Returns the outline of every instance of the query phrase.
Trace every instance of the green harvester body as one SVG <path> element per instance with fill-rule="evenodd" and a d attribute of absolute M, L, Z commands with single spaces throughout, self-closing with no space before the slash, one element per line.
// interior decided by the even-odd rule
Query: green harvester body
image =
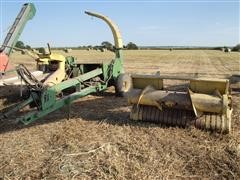
<path fill-rule="evenodd" d="M 77 69 L 80 75 L 64 81 L 58 84 L 48 88 L 41 91 L 30 91 L 30 97 L 26 100 L 17 105 L 16 107 L 4 114 L 4 116 L 8 116 L 28 105 L 34 102 L 37 106 L 37 109 L 30 112 L 17 119 L 27 125 L 28 124 L 38 119 L 43 117 L 48 114 L 64 106 L 69 105 L 75 100 L 93 93 L 101 92 L 105 90 L 110 86 L 114 85 L 118 77 L 123 71 L 123 62 L 121 49 L 116 51 L 116 58 L 109 63 L 97 64 L 75 64 L 72 62 L 71 66 L 75 66 L 75 73 Z M 86 82 L 96 77 L 102 80 L 95 82 L 90 85 L 86 85 Z M 75 90 L 75 92 L 65 96 L 61 95 L 66 90 L 71 88 Z"/>

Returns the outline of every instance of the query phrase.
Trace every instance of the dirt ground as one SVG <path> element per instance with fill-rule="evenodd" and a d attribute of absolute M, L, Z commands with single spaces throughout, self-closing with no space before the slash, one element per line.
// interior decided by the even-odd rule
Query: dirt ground
<path fill-rule="evenodd" d="M 202 131 L 191 127 L 187 129 L 172 127 L 162 127 L 157 124 L 142 122 L 137 122 L 129 120 L 130 107 L 125 98 L 114 96 L 114 89 L 110 88 L 107 92 L 95 95 L 90 95 L 79 100 L 71 105 L 71 118 L 67 121 L 67 108 L 63 108 L 28 126 L 17 123 L 13 119 L 0 121 L 0 179 L 129 179 L 240 179 L 240 91 L 236 87 L 232 93 L 233 101 L 233 129 L 231 134 L 226 135 Z M 206 50 L 176 50 L 172 51 L 162 50 L 141 50 L 137 51 L 124 51 L 124 66 L 126 72 L 148 74 L 158 71 L 162 74 L 171 74 L 192 77 L 226 77 L 240 72 L 240 54 Z M 69 54 L 61 53 L 65 55 L 73 55 L 77 57 L 79 62 L 102 62 L 115 56 L 110 52 L 82 51 L 73 51 Z M 34 69 L 34 61 L 25 55 L 14 53 L 11 60 L 12 64 L 24 63 L 28 68 Z M 14 93 L 14 87 L 7 90 L 0 88 L 0 108 L 7 107 L 6 94 Z M 16 99 L 13 95 L 10 99 Z"/>

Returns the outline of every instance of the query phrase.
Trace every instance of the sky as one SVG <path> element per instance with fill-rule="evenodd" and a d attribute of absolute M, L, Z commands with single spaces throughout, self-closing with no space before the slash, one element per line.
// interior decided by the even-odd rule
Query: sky
<path fill-rule="evenodd" d="M 88 16 L 83 12 L 86 10 L 97 12 L 108 16 L 118 25 L 122 34 L 124 45 L 129 42 L 133 42 L 140 46 L 234 46 L 240 42 L 239 0 L 152 0 L 148 1 L 144 0 L 114 0 L 62 1 L 46 0 L 24 1 L 0 0 L 0 43 L 2 43 L 10 27 L 14 21 L 23 4 L 27 2 L 33 2 L 37 11 L 35 17 L 28 22 L 20 37 L 23 42 L 33 47 L 45 47 L 47 42 L 52 46 L 58 47 L 90 45 L 98 45 L 105 41 L 113 42 L 113 38 L 110 30 L 104 22 L 98 19 Z"/>

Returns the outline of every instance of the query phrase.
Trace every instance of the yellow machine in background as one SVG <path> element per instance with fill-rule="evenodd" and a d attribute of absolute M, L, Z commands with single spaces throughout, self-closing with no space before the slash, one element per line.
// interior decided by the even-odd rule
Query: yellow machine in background
<path fill-rule="evenodd" d="M 50 73 L 46 78 L 44 81 L 43 85 L 49 87 L 57 84 L 63 81 L 66 76 L 65 67 L 65 63 L 66 59 L 63 55 L 59 54 L 55 54 L 49 53 L 51 54 L 45 54 L 39 55 L 39 57 L 40 58 L 36 59 L 37 63 L 37 69 L 42 71 Z"/>
<path fill-rule="evenodd" d="M 30 56 L 36 61 L 36 67 L 37 71 L 31 72 L 32 75 L 40 81 L 44 81 L 43 85 L 50 86 L 55 85 L 61 82 L 67 77 L 66 72 L 66 59 L 71 56 L 66 57 L 61 54 L 53 53 L 51 51 L 49 44 L 48 45 L 48 52 L 44 51 L 43 53 L 40 53 L 34 49 L 28 50 L 27 49 L 13 48 L 19 51 L 21 51 Z M 0 84 L 1 86 L 10 85 L 19 85 L 24 84 L 19 77 L 15 76 L 16 77 L 6 78 L 2 79 L 1 83 Z"/>
<path fill-rule="evenodd" d="M 46 75 L 43 80 L 43 85 L 49 87 L 50 87 L 57 84 L 61 82 L 65 79 L 66 75 L 66 70 L 65 65 L 66 61 L 66 57 L 60 54 L 54 53 L 52 53 L 49 44 L 48 45 L 48 52 L 44 51 L 43 53 L 39 53 L 33 50 L 24 50 L 24 52 L 34 58 L 36 62 L 37 70 L 41 71 Z"/>

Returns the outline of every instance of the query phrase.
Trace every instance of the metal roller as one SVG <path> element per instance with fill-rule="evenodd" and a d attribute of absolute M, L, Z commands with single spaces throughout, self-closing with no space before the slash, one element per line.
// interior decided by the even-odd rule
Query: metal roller
<path fill-rule="evenodd" d="M 132 107 L 132 109 L 130 115 L 130 119 L 135 120 L 140 120 L 145 121 L 158 123 L 162 125 L 171 126 L 186 127 L 190 125 L 194 118 L 194 114 L 193 111 L 177 109 L 169 108 L 164 108 L 162 111 L 157 108 L 158 107 L 143 105 L 138 105 L 134 104 Z"/>
<path fill-rule="evenodd" d="M 195 123 L 195 127 L 200 129 L 212 131 L 222 133 L 229 133 L 231 130 L 231 118 L 229 118 L 223 115 L 213 114 L 206 114 L 200 117 L 201 118 L 196 119 Z"/>
<path fill-rule="evenodd" d="M 196 118 L 193 111 L 189 110 L 176 109 L 172 108 L 164 108 L 161 110 L 154 106 L 142 105 L 138 105 L 134 104 L 131 111 L 130 115 L 130 119 L 134 120 L 138 120 L 157 123 L 167 126 L 175 126 L 184 128 L 193 125 L 197 128 L 199 129 L 217 132 L 222 133 L 229 133 L 231 130 L 231 117 L 227 117 L 223 115 L 215 114 L 203 114 L 200 118 Z"/>

